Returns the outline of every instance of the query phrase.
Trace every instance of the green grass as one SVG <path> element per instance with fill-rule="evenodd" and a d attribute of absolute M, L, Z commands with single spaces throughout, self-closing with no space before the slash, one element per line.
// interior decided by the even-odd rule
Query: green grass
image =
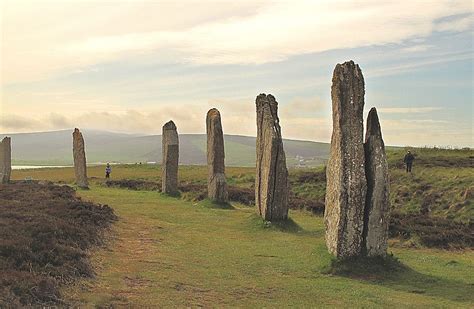
<path fill-rule="evenodd" d="M 120 218 L 114 229 L 114 237 L 109 246 L 94 253 L 93 258 L 98 268 L 96 279 L 84 281 L 66 291 L 67 295 L 79 304 L 104 306 L 113 305 L 180 307 L 188 306 L 223 307 L 231 306 L 250 307 L 317 307 L 328 306 L 351 307 L 472 307 L 474 300 L 471 290 L 474 283 L 471 275 L 474 268 L 474 255 L 472 251 L 456 252 L 422 249 L 407 249 L 395 248 L 391 250 L 403 266 L 394 271 L 390 269 L 359 269 L 351 273 L 343 272 L 327 252 L 324 243 L 324 227 L 322 218 L 298 211 L 290 212 L 291 222 L 280 225 L 268 225 L 256 216 L 252 208 L 235 205 L 233 210 L 206 207 L 206 203 L 193 203 L 161 195 L 157 192 L 133 191 L 92 186 L 91 190 L 78 192 L 83 198 L 112 206 Z"/>
<path fill-rule="evenodd" d="M 290 221 L 274 224 L 262 221 L 255 213 L 254 208 L 233 203 L 226 209 L 207 200 L 196 203 L 166 196 L 157 192 L 109 188 L 102 185 L 103 167 L 93 167 L 88 170 L 91 180 L 91 190 L 78 190 L 79 195 L 84 199 L 112 206 L 120 220 L 114 225 L 109 245 L 93 252 L 92 258 L 97 274 L 96 279 L 84 280 L 64 291 L 70 302 L 87 307 L 105 306 L 218 307 L 395 307 L 430 308 L 434 307 L 469 308 L 474 306 L 473 286 L 474 254 L 472 250 L 450 251 L 422 248 L 407 248 L 391 245 L 389 250 L 394 256 L 384 261 L 337 261 L 328 254 L 325 246 L 323 218 L 303 211 L 290 211 Z M 158 166 L 132 165 L 114 167 L 113 179 L 142 179 L 160 181 L 160 171 Z M 72 168 L 13 171 L 13 178 L 20 179 L 30 175 L 34 178 L 70 183 L 74 180 Z M 207 169 L 202 166 L 180 167 L 180 181 L 205 183 Z M 227 168 L 228 181 L 240 186 L 247 186 L 252 180 L 252 168 Z M 318 182 L 307 181 L 306 185 L 296 188 L 304 195 L 317 188 Z M 294 180 L 306 171 L 291 171 Z"/>

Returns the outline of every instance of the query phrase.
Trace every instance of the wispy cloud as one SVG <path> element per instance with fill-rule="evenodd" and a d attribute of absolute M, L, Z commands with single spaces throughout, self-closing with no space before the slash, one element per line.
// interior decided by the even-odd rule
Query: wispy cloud
<path fill-rule="evenodd" d="M 411 53 L 416 52 L 424 52 L 428 50 L 433 47 L 432 45 L 424 44 L 418 44 L 420 45 L 415 45 L 407 47 L 401 49 L 402 52 L 407 52 Z"/>
<path fill-rule="evenodd" d="M 84 67 L 125 57 L 153 54 L 158 59 L 165 57 L 173 61 L 197 64 L 243 64 L 281 61 L 295 55 L 318 52 L 334 49 L 396 43 L 412 38 L 429 35 L 433 30 L 442 31 L 465 30 L 471 17 L 465 17 L 455 21 L 433 22 L 445 16 L 464 14 L 472 9 L 469 1 L 434 1 L 427 4 L 423 1 L 405 1 L 389 2 L 372 0 L 362 2 L 334 1 L 244 1 L 230 6 L 227 1 L 186 1 L 186 10 L 181 6 L 167 3 L 141 2 L 126 2 L 118 4 L 102 1 L 92 6 L 87 2 L 41 2 L 36 5 L 22 6 L 22 1 L 8 1 L 4 5 L 5 26 L 2 45 L 4 82 L 18 81 L 43 77 L 66 70 L 79 71 Z M 151 17 L 151 12 L 160 12 L 160 18 Z M 49 14 L 38 15 L 36 10 L 41 9 Z"/>
<path fill-rule="evenodd" d="M 426 59 L 410 59 L 410 61 L 406 61 L 399 63 L 381 66 L 377 68 L 366 70 L 365 75 L 372 77 L 391 76 L 413 71 L 422 67 L 432 66 L 436 64 L 467 60 L 472 60 L 474 56 L 471 51 L 459 51 L 454 53 L 438 54 Z"/>
<path fill-rule="evenodd" d="M 473 23 L 474 17 L 474 16 L 471 11 L 470 13 L 466 14 L 462 14 L 457 16 L 449 16 L 446 19 L 439 22 L 435 23 L 435 30 L 438 31 L 446 31 L 457 32 L 466 30 L 470 29 Z M 472 7 L 471 10 L 472 12 Z"/>
<path fill-rule="evenodd" d="M 392 114 L 412 114 L 429 113 L 435 111 L 439 111 L 445 109 L 442 107 L 387 107 L 385 108 L 378 108 L 377 111 L 381 113 Z"/>

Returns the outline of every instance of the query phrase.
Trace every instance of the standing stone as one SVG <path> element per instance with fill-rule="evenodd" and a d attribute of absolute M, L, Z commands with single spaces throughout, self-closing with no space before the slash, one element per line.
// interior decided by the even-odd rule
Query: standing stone
<path fill-rule="evenodd" d="M 372 108 L 368 114 L 365 143 L 364 145 L 365 151 L 365 165 L 367 184 L 367 194 L 364 218 L 363 247 L 364 253 L 369 256 L 385 256 L 387 251 L 387 247 L 389 220 L 389 210 L 390 206 L 389 197 L 389 184 L 388 167 L 383 139 L 380 125 L 376 109 Z"/>
<path fill-rule="evenodd" d="M 207 153 L 208 175 L 208 197 L 215 201 L 224 203 L 228 201 L 228 194 L 225 173 L 225 165 L 224 140 L 220 114 L 217 109 L 214 108 L 208 111 L 206 119 L 207 143 Z"/>
<path fill-rule="evenodd" d="M 255 191 L 257 211 L 264 220 L 270 221 L 287 219 L 288 215 L 288 193 L 289 189 L 288 180 L 288 173 L 286 165 L 286 159 L 282 141 L 281 130 L 277 113 L 278 108 L 278 104 L 272 95 L 260 94 L 256 99 L 257 123 L 256 158 L 256 174 Z"/>
<path fill-rule="evenodd" d="M 172 195 L 176 195 L 178 192 L 178 172 L 179 150 L 179 142 L 177 130 L 176 126 L 173 121 L 169 121 L 163 126 L 162 133 L 162 192 Z"/>
<path fill-rule="evenodd" d="M 5 137 L 0 144 L 0 183 L 5 184 L 3 183 L 8 183 L 10 180 L 12 167 L 11 169 L 11 138 L 9 137 Z"/>
<path fill-rule="evenodd" d="M 86 163 L 85 146 L 83 137 L 81 132 L 76 127 L 73 133 L 73 149 L 74 167 L 75 171 L 76 183 L 79 187 L 84 188 L 88 188 L 87 170 Z"/>
<path fill-rule="evenodd" d="M 367 185 L 366 184 L 363 136 L 364 80 L 359 66 L 352 61 L 341 64 L 337 64 L 333 74 L 331 94 L 332 98 L 333 120 L 333 130 L 332 134 L 329 160 L 327 166 L 327 183 L 325 205 L 326 244 L 330 253 L 341 258 L 359 255 L 361 251 L 364 213 Z"/>

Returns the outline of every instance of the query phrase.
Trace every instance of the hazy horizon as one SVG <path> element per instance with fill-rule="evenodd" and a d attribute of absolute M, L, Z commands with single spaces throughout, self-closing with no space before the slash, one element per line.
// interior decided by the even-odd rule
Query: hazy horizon
<path fill-rule="evenodd" d="M 279 113 L 283 138 L 330 143 L 331 129 L 331 100 L 330 95 L 332 72 L 336 64 L 352 59 L 359 64 L 364 75 L 366 91 L 364 118 L 374 105 L 378 110 L 385 144 L 396 146 L 443 146 L 472 147 L 473 59 L 472 35 L 473 14 L 471 1 L 414 1 L 382 2 L 373 0 L 361 2 L 339 1 L 241 1 L 235 4 L 224 1 L 189 1 L 181 3 L 153 1 L 47 1 L 7 0 L 1 2 L 1 17 L 0 132 L 14 133 L 52 131 L 75 127 L 122 133 L 160 135 L 162 124 L 173 118 L 181 134 L 204 134 L 206 111 L 215 106 L 221 111 L 224 133 L 232 135 L 255 136 L 255 97 L 261 93 L 272 93 L 279 103 Z"/>
<path fill-rule="evenodd" d="M 121 134 L 133 136 L 138 137 L 161 136 L 161 133 L 155 133 L 139 132 L 135 133 L 119 131 L 111 131 L 96 129 L 81 128 L 80 130 L 85 134 L 88 132 L 98 132 L 114 134 Z M 473 148 L 468 145 L 464 145 L 459 146 L 455 145 L 431 145 L 427 144 L 423 145 L 411 145 L 407 144 L 403 145 L 389 144 L 385 144 L 386 147 L 406 147 L 420 148 L 427 147 L 434 147 L 458 149 L 465 148 Z M 0 132 L 0 136 L 10 136 L 18 134 L 36 134 L 49 133 L 70 131 L 72 135 L 74 128 L 65 128 L 67 129 L 54 130 L 42 131 L 20 132 Z M 328 141 L 311 140 L 307 139 L 289 138 L 282 138 L 286 140 L 317 143 L 330 144 L 330 140 Z M 224 132 L 224 136 L 238 136 L 243 137 L 256 138 L 256 135 L 234 134 L 229 134 Z M 178 135 L 205 135 L 207 132 L 201 132 L 181 133 L 178 131 Z M 85 139 L 87 139 L 87 135 L 85 135 Z"/>

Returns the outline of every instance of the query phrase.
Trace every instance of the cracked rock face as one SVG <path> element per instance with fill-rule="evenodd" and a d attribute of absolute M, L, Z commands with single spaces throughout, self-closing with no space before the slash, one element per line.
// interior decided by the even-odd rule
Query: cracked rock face
<path fill-rule="evenodd" d="M 169 121 L 163 126 L 162 131 L 162 192 L 167 194 L 174 195 L 178 193 L 178 173 L 179 151 L 179 142 L 177 130 L 176 126 L 173 121 Z"/>
<path fill-rule="evenodd" d="M 221 117 L 219 111 L 214 108 L 208 111 L 206 119 L 207 143 L 207 153 L 208 175 L 208 197 L 212 200 L 219 202 L 228 202 L 228 194 L 225 173 L 225 160 L 224 143 L 223 132 L 221 122 Z"/>
<path fill-rule="evenodd" d="M 365 150 L 365 164 L 367 183 L 367 195 L 364 219 L 363 246 L 364 253 L 369 256 L 385 256 L 387 251 L 390 203 L 389 200 L 389 180 L 388 167 L 384 145 L 379 120 L 376 109 L 372 108 L 369 113 L 367 120 L 366 137 L 364 146 Z"/>
<path fill-rule="evenodd" d="M 274 221 L 287 219 L 288 215 L 288 194 L 289 190 L 288 179 L 288 173 L 286 165 L 286 161 L 281 134 L 281 130 L 277 113 L 278 108 L 278 104 L 272 95 L 260 94 L 256 99 L 257 122 L 256 165 L 255 194 L 257 210 L 260 216 L 265 220 L 270 221 Z"/>
<path fill-rule="evenodd" d="M 342 258 L 359 255 L 361 250 L 365 202 L 367 189 L 365 171 L 365 161 L 363 141 L 363 114 L 365 89 L 363 76 L 359 66 L 352 61 L 336 65 L 333 75 L 331 93 L 332 99 L 333 121 L 333 130 L 332 134 L 329 160 L 327 166 L 327 183 L 325 205 L 326 244 L 329 252 L 338 257 Z"/>
<path fill-rule="evenodd" d="M 73 133 L 73 154 L 75 175 L 76 179 L 76 183 L 79 187 L 84 188 L 88 188 L 87 170 L 86 163 L 85 147 L 84 140 L 82 134 L 76 127 Z"/>
<path fill-rule="evenodd" d="M 0 183 L 8 183 L 10 180 L 12 167 L 11 166 L 11 139 L 10 137 L 6 137 L 1 141 L 0 146 Z"/>

